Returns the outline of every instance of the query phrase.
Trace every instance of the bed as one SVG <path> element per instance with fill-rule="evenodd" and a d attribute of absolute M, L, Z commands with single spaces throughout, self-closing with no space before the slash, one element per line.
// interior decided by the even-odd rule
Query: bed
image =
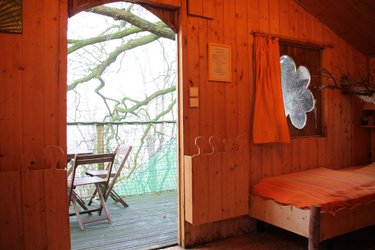
<path fill-rule="evenodd" d="M 319 168 L 277 176 L 264 178 L 252 188 L 250 200 L 250 216 L 256 219 L 282 228 L 308 238 L 308 250 L 318 249 L 321 242 L 339 235 L 346 233 L 375 224 L 375 162 L 365 167 L 355 167 L 336 170 L 325 168 Z"/>

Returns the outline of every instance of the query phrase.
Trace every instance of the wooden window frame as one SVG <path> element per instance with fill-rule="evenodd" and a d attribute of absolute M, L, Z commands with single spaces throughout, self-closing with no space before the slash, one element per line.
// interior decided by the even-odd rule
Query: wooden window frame
<path fill-rule="evenodd" d="M 297 69 L 301 65 L 306 67 L 310 72 L 311 76 L 311 80 L 309 88 L 313 93 L 314 97 L 316 100 L 316 106 L 314 110 L 307 113 L 307 119 L 306 126 L 302 129 L 298 129 L 293 126 L 290 121 L 290 119 L 288 116 L 288 124 L 290 133 L 292 138 L 315 137 L 319 137 L 324 136 L 323 111 L 323 98 L 319 86 L 321 86 L 322 77 L 321 76 L 322 61 L 323 51 L 323 47 L 309 44 L 298 43 L 287 41 L 279 40 L 280 52 L 280 56 L 287 55 L 291 57 L 295 61 Z"/>

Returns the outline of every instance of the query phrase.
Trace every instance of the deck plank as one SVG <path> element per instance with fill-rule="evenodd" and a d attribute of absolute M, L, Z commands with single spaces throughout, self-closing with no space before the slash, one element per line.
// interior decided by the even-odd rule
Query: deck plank
<path fill-rule="evenodd" d="M 177 243 L 177 195 L 175 190 L 170 192 L 148 194 L 125 198 L 130 207 L 125 208 L 120 204 L 116 204 L 113 200 L 109 199 L 107 203 L 112 217 L 112 225 L 103 221 L 86 224 L 84 232 L 80 230 L 75 216 L 70 216 L 71 230 L 71 243 L 72 249 L 146 249 L 159 248 L 163 246 L 169 246 Z"/>

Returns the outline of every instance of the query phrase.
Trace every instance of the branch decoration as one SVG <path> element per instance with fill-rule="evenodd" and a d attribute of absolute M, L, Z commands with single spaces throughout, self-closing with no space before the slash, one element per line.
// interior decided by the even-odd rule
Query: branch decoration
<path fill-rule="evenodd" d="M 371 103 L 375 104 L 375 83 L 373 74 L 370 70 L 367 74 L 359 73 L 361 80 L 355 80 L 350 74 L 345 74 L 341 75 L 340 79 L 341 80 L 337 81 L 334 75 L 326 69 L 322 68 L 321 70 L 323 81 L 322 85 L 318 88 L 321 90 L 328 89 L 336 89 L 340 90 L 343 94 L 350 95 L 355 95 L 367 103 Z"/>

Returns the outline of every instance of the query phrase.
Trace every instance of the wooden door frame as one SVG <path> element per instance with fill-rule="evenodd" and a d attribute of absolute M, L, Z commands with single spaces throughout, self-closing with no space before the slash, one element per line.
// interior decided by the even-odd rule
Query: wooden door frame
<path fill-rule="evenodd" d="M 136 3 L 142 6 L 165 22 L 169 26 L 177 33 L 178 74 L 176 87 L 177 95 L 178 114 L 177 151 L 177 194 L 178 194 L 177 198 L 178 202 L 177 206 L 178 218 L 178 243 L 180 246 L 184 246 L 185 233 L 184 228 L 185 219 L 184 214 L 184 185 L 182 173 L 183 167 L 184 145 L 183 140 L 183 108 L 182 61 L 181 42 L 180 21 L 180 9 L 182 0 L 123 0 L 126 2 Z M 118 0 L 92 0 L 80 1 L 84 4 L 78 5 L 76 0 L 68 0 L 68 18 L 80 12 L 93 7 L 113 2 L 118 2 Z M 65 62 L 67 66 L 67 51 L 66 48 L 59 48 L 62 52 L 59 56 L 60 62 Z M 59 74 L 61 79 L 65 79 L 67 75 L 67 67 L 62 66 Z M 65 36 L 65 42 L 67 39 L 67 33 L 60 32 L 61 36 Z M 67 46 L 66 42 L 64 44 Z"/>

